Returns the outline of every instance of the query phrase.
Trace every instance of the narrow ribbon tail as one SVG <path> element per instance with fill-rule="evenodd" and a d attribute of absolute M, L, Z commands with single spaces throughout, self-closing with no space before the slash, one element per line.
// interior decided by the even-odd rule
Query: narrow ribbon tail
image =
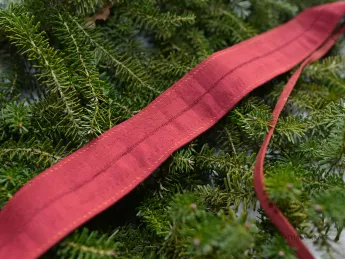
<path fill-rule="evenodd" d="M 303 62 L 292 76 L 284 88 L 273 111 L 269 130 L 258 153 L 254 170 L 254 184 L 257 196 L 260 202 L 261 207 L 265 210 L 265 212 L 272 222 L 277 228 L 282 235 L 283 235 L 290 247 L 296 249 L 296 253 L 299 258 L 308 259 L 314 258 L 294 228 L 279 209 L 275 203 L 269 199 L 269 196 L 265 190 L 264 179 L 264 160 L 268 145 L 271 139 L 278 121 L 278 119 L 294 87 L 304 68 L 311 63 L 319 59 L 326 54 L 345 30 L 344 24 L 340 29 L 325 42 L 319 49 L 314 52 Z"/>

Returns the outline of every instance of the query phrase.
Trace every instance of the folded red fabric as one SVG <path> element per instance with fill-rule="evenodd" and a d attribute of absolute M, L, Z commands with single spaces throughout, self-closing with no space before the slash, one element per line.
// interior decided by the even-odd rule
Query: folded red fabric
<path fill-rule="evenodd" d="M 276 119 L 303 67 L 321 56 L 331 47 L 339 33 L 334 38 L 330 36 L 345 11 L 345 2 L 338 2 L 307 9 L 290 22 L 224 50 L 214 53 L 177 82 L 134 117 L 114 127 L 28 182 L 6 205 L 0 213 L 0 258 L 36 258 L 73 230 L 86 221 L 115 203 L 139 184 L 176 150 L 198 136 L 212 126 L 244 97 L 254 89 L 278 75 L 289 70 L 310 56 L 292 78 L 282 96 L 274 113 Z M 295 231 L 283 215 L 274 205 L 270 206 L 264 191 L 263 178 L 263 162 L 266 148 L 273 131 L 273 127 L 260 150 L 255 171 L 255 187 L 262 206 L 283 235 L 296 235 Z M 300 259 L 313 257 L 300 239 L 288 243 L 296 249 Z M 315 51 L 324 44 L 320 51 Z"/>

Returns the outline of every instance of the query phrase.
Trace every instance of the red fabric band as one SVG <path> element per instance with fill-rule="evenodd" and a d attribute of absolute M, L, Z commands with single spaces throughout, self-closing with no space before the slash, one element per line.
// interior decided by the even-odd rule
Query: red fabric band
<path fill-rule="evenodd" d="M 272 115 L 272 120 L 268 134 L 266 136 L 257 156 L 254 172 L 254 184 L 256 192 L 262 208 L 264 209 L 267 215 L 272 221 L 273 223 L 284 236 L 290 246 L 296 249 L 296 253 L 299 258 L 308 259 L 313 258 L 313 256 L 304 244 L 296 231 L 283 214 L 273 202 L 269 201 L 269 197 L 264 188 L 264 159 L 268 145 L 278 121 L 279 116 L 285 105 L 289 96 L 293 89 L 304 67 L 320 58 L 328 52 L 335 42 L 344 31 L 345 30 L 345 26 L 344 26 L 336 33 L 318 50 L 312 53 L 312 55 L 306 59 L 292 76 L 285 87 L 280 96 Z"/>
<path fill-rule="evenodd" d="M 109 130 L 80 149 L 37 176 L 16 193 L 0 213 L 0 258 L 36 258 L 73 230 L 120 199 L 134 188 L 148 176 L 166 159 L 176 150 L 198 136 L 212 126 L 244 97 L 254 89 L 278 75 L 289 70 L 308 57 L 327 40 L 345 11 L 345 2 L 340 2 L 308 9 L 289 22 L 272 30 L 212 55 L 200 64 L 157 98 L 137 115 Z M 295 234 L 294 229 L 275 206 L 276 213 L 271 211 L 264 191 L 263 180 L 263 159 L 272 129 L 258 155 L 258 161 L 255 172 L 255 187 L 262 206 L 282 234 Z M 300 240 L 289 244 L 296 248 L 299 256 L 311 256 Z M 307 64 L 323 54 L 334 42 L 333 37 L 319 54 L 315 54 L 303 64 L 299 71 Z M 278 107 L 274 114 L 276 119 L 280 113 Z M 284 90 L 283 100 L 290 93 Z M 287 89 L 292 88 L 294 83 L 289 83 Z M 291 80 L 297 80 L 299 72 Z M 285 104 L 280 100 L 279 107 Z"/>

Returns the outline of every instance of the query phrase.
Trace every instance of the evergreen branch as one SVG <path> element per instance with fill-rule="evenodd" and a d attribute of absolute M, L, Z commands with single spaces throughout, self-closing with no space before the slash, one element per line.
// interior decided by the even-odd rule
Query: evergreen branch
<path fill-rule="evenodd" d="M 109 20 L 93 22 L 95 28 L 91 29 L 85 18 L 103 4 L 104 0 L 23 0 L 21 4 L 0 11 L 0 31 L 4 36 L 0 44 L 0 206 L 4 205 L 20 187 L 36 175 L 88 141 L 94 136 L 136 114 L 161 90 L 165 89 L 193 68 L 198 62 L 209 54 L 284 22 L 300 8 L 311 5 L 310 1 L 292 0 L 169 0 L 127 1 L 119 0 L 108 2 L 107 9 L 112 4 Z M 278 77 L 259 91 L 253 92 L 213 128 L 203 134 L 192 144 L 177 151 L 159 167 L 153 175 L 114 209 L 120 213 L 125 222 L 113 221 L 113 208 L 90 223 L 93 231 L 81 228 L 62 241 L 45 256 L 56 258 L 187 258 L 294 258 L 294 252 L 279 235 L 263 211 L 256 208 L 257 202 L 252 180 L 253 167 L 257 151 L 270 124 L 272 108 L 285 84 L 285 78 Z M 334 242 L 342 239 L 344 225 L 344 184 L 345 154 L 344 57 L 339 55 L 313 64 L 305 70 L 278 123 L 265 163 L 267 190 L 302 237 L 317 238 L 317 248 L 332 257 Z M 247 212 L 259 213 L 259 217 L 252 218 Z M 105 232 L 114 225 L 117 230 Z M 61 143 L 71 143 L 69 149 Z M 340 47 L 332 51 L 339 54 Z M 334 227 L 334 239 L 331 233 Z M 312 0 L 319 3 L 323 0 Z M 30 80 L 37 77 L 41 80 Z"/>
<path fill-rule="evenodd" d="M 339 229 L 343 229 L 345 222 L 345 217 L 343 212 L 345 208 L 345 191 L 342 189 L 338 189 L 332 188 L 321 192 L 315 195 L 314 200 L 314 208 L 310 208 L 318 213 L 312 217 L 315 223 L 317 218 L 321 213 L 325 217 L 327 217 L 331 222 L 336 224 Z"/>
<path fill-rule="evenodd" d="M 214 188 L 209 185 L 197 186 L 194 192 L 203 199 L 205 203 L 211 210 L 215 212 L 221 209 L 227 210 L 230 207 L 237 211 L 242 204 L 245 211 L 249 209 L 255 207 L 256 199 L 254 191 L 251 187 L 244 190 L 240 190 L 242 186 L 239 186 L 238 190 L 229 189 L 223 190 L 218 187 Z"/>
<path fill-rule="evenodd" d="M 92 13 L 96 11 L 96 8 L 98 8 L 108 0 L 67 0 L 63 0 L 63 1 L 67 7 L 71 7 L 72 6 L 76 8 L 78 14 L 85 15 Z M 71 9 L 73 8 L 68 8 Z"/>
<path fill-rule="evenodd" d="M 91 44 L 101 53 L 114 64 L 117 69 L 116 74 L 122 79 L 120 80 L 130 79 L 135 82 L 147 89 L 148 89 L 155 93 L 161 93 L 153 88 L 147 83 L 145 79 L 142 78 L 144 72 L 128 59 L 123 61 L 120 60 L 115 52 L 106 47 L 102 44 L 94 37 L 88 32 L 86 28 L 81 25 L 77 20 L 70 16 L 71 20 L 84 35 L 87 41 Z M 132 66 L 133 68 L 129 67 Z"/>
<path fill-rule="evenodd" d="M 25 101 L 17 103 L 18 102 L 9 103 L 2 109 L 0 115 L 0 119 L 4 120 L 4 124 L 8 126 L 12 131 L 13 132 L 19 132 L 20 134 L 27 133 L 30 127 L 31 112 L 31 108 L 29 105 L 25 105 Z"/>
<path fill-rule="evenodd" d="M 266 0 L 262 1 L 267 3 L 266 4 L 274 6 L 276 8 L 280 9 L 282 11 L 291 15 L 296 15 L 298 10 L 298 8 L 294 5 L 288 2 L 280 0 Z"/>
<path fill-rule="evenodd" d="M 38 149 L 32 148 L 0 148 L 1 152 L 2 152 L 1 156 L 3 156 L 7 154 L 11 154 L 11 156 L 14 156 L 14 154 L 22 154 L 37 155 L 40 157 L 47 158 L 44 160 L 47 160 L 52 164 L 56 163 L 59 160 L 63 158 L 61 157 Z"/>
<path fill-rule="evenodd" d="M 312 64 L 305 69 L 304 72 L 307 76 L 316 76 L 321 79 L 321 74 L 326 72 L 327 73 L 337 74 L 342 73 L 345 67 L 345 56 L 337 55 L 339 56 L 331 56 Z"/>
<path fill-rule="evenodd" d="M 230 4 L 233 6 L 233 10 L 235 14 L 239 17 L 243 19 L 247 18 L 251 13 L 250 9 L 251 5 L 251 4 L 249 1 L 245 0 L 244 1 L 240 0 L 230 0 Z"/>
<path fill-rule="evenodd" d="M 189 40 L 195 52 L 196 50 L 196 54 L 199 58 L 199 61 L 201 61 L 213 53 L 212 52 L 210 45 L 205 36 L 203 31 L 202 31 L 195 29 L 187 32 L 187 37 Z"/>
<path fill-rule="evenodd" d="M 84 228 L 80 231 L 74 233 L 63 241 L 60 246 L 59 253 L 65 258 L 113 258 L 117 257 L 118 252 L 116 248 L 119 247 L 120 244 L 114 241 L 112 237 L 105 234 L 101 235 L 96 231 L 90 231 L 86 228 Z"/>
<path fill-rule="evenodd" d="M 94 247 L 90 247 L 83 245 L 78 244 L 73 242 L 67 242 L 66 245 L 72 247 L 72 249 L 78 250 L 82 253 L 89 254 L 98 255 L 96 256 L 116 257 L 116 254 L 114 250 L 108 250 L 98 249 Z"/>
<path fill-rule="evenodd" d="M 232 39 L 232 42 L 236 43 L 244 40 L 249 38 L 253 36 L 257 33 L 251 26 L 240 19 L 234 14 L 230 11 L 222 8 L 217 7 L 213 12 L 212 16 L 206 21 L 206 25 L 208 30 L 213 33 L 220 33 L 226 35 Z"/>
<path fill-rule="evenodd" d="M 237 149 L 239 149 L 241 144 L 241 141 L 239 132 L 238 132 L 233 124 L 229 124 L 231 125 L 226 125 L 219 133 L 219 134 L 217 138 L 217 142 L 225 151 L 232 152 L 237 156 Z"/>
<path fill-rule="evenodd" d="M 150 68 L 154 73 L 156 77 L 155 81 L 167 87 L 175 82 L 193 68 L 193 65 L 197 63 L 197 59 L 188 57 L 185 53 L 175 52 L 170 52 L 168 57 L 158 56 L 149 63 Z"/>
<path fill-rule="evenodd" d="M 38 60 L 39 62 L 38 68 L 42 69 L 42 73 L 39 75 L 39 79 L 48 86 L 49 91 L 53 94 L 58 94 L 59 98 L 56 107 L 63 105 L 67 116 L 61 119 L 60 123 L 64 122 L 67 119 L 70 126 L 71 133 L 76 136 L 84 135 L 82 129 L 80 116 L 82 109 L 79 104 L 74 85 L 71 82 L 68 73 L 58 52 L 53 49 L 49 44 L 47 38 L 44 37 L 44 33 L 39 32 L 39 24 L 34 24 L 33 17 L 30 17 L 25 11 L 22 6 L 13 6 L 7 11 L 4 10 L 0 11 L 0 26 L 3 31 L 7 33 L 7 38 L 9 38 L 12 43 L 18 47 L 22 54 L 26 55 L 32 60 Z"/>
<path fill-rule="evenodd" d="M 280 136 L 281 137 L 285 138 L 290 142 L 294 143 L 299 139 L 300 139 L 306 135 L 309 124 L 306 122 L 294 116 L 290 116 L 286 117 L 283 117 L 279 119 L 276 130 L 276 134 Z"/>
<path fill-rule="evenodd" d="M 193 24 L 195 21 L 195 14 L 185 14 L 182 16 L 175 14 L 171 14 L 170 12 L 162 13 L 159 9 L 154 6 L 154 1 L 147 1 L 144 3 L 134 3 L 127 8 L 125 12 L 126 16 L 132 17 L 136 24 L 140 29 L 149 30 L 156 32 L 158 37 L 165 39 L 170 38 L 173 34 L 176 28 L 181 26 L 185 24 Z"/>
<path fill-rule="evenodd" d="M 194 161 L 195 159 L 193 154 L 195 151 L 191 148 L 187 149 L 183 149 L 174 153 L 172 156 L 172 161 L 169 166 L 169 170 L 172 174 L 173 173 L 180 170 L 181 171 L 184 173 L 187 173 L 193 170 Z"/>
<path fill-rule="evenodd" d="M 156 198 L 146 202 L 140 207 L 139 206 L 139 211 L 137 214 L 142 220 L 143 224 L 145 224 L 148 229 L 149 230 L 153 232 L 158 236 L 165 237 L 169 232 L 168 222 L 169 220 L 166 213 L 166 209 L 164 209 L 160 208 L 161 203 L 160 202 L 161 197 L 156 196 Z"/>
<path fill-rule="evenodd" d="M 243 32 L 247 34 L 247 37 L 250 37 L 256 34 L 255 30 L 246 24 L 241 21 L 243 20 L 240 19 L 234 14 L 226 10 L 222 9 L 220 9 L 220 13 L 222 14 L 226 17 L 230 18 L 231 21 L 236 24 L 238 29 Z M 239 36 L 240 35 L 236 36 L 239 37 Z"/>
<path fill-rule="evenodd" d="M 30 169 L 24 165 L 13 162 L 7 162 L 2 164 L 0 168 L 0 208 L 5 205 L 6 202 L 13 197 L 13 194 L 29 180 L 34 177 L 38 171 Z"/>
<path fill-rule="evenodd" d="M 53 145 L 52 141 L 48 139 L 41 141 L 34 138 L 27 140 L 21 139 L 17 142 L 10 140 L 2 144 L 0 148 L 0 161 L 6 161 L 6 157 L 10 160 L 16 158 L 22 161 L 27 161 L 36 165 L 34 166 L 41 166 L 45 168 L 54 164 L 65 156 L 66 152 L 67 146 L 63 146 L 61 142 L 60 142 L 55 145 Z"/>
<path fill-rule="evenodd" d="M 86 100 L 88 104 L 88 112 L 91 116 L 90 125 L 90 133 L 96 132 L 99 134 L 103 133 L 98 124 L 98 120 L 100 115 L 100 101 L 105 101 L 101 99 L 100 95 L 97 91 L 102 83 L 99 79 L 99 76 L 96 70 L 95 62 L 92 57 L 92 52 L 88 49 L 82 47 L 77 34 L 64 19 L 60 13 L 57 16 L 59 22 L 58 23 L 59 26 L 57 30 L 59 37 L 62 41 L 67 47 L 67 53 L 65 53 L 66 58 L 71 59 L 71 69 L 75 71 L 80 71 L 80 76 L 83 78 L 80 83 L 84 83 L 84 79 L 88 89 L 81 88 L 79 91 L 83 92 L 85 96 Z"/>

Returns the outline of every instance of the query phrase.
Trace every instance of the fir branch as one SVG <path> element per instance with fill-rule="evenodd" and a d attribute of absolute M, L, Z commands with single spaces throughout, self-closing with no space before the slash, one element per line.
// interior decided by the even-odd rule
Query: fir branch
<path fill-rule="evenodd" d="M 57 110 L 63 105 L 67 116 L 61 119 L 60 124 L 67 120 L 70 127 L 67 133 L 80 137 L 84 135 L 82 127 L 83 124 L 81 118 L 82 108 L 80 107 L 76 92 L 75 86 L 71 82 L 66 68 L 58 52 L 53 49 L 49 44 L 43 33 L 39 31 L 39 24 L 35 24 L 32 17 L 28 15 L 22 6 L 17 6 L 13 5 L 8 11 L 0 11 L 0 26 L 3 31 L 7 33 L 7 38 L 9 38 L 12 43 L 18 47 L 22 54 L 27 55 L 30 60 L 38 60 L 39 62 L 38 68 L 43 69 L 38 78 L 47 85 L 51 94 L 57 94 L 59 97 L 55 106 Z"/>
<path fill-rule="evenodd" d="M 22 164 L 18 164 L 17 162 L 11 162 L 7 161 L 7 162 L 2 164 L 0 168 L 0 208 L 6 204 L 6 202 L 12 198 L 14 193 L 21 187 L 29 180 L 35 176 L 38 172 L 29 168 Z"/>
<path fill-rule="evenodd" d="M 67 154 L 66 150 L 68 145 L 63 146 L 61 141 L 54 145 L 51 140 L 47 139 L 42 141 L 33 138 L 28 140 L 26 139 L 20 139 L 16 142 L 12 140 L 9 140 L 0 146 L 0 161 L 11 161 L 16 159 L 18 161 L 25 161 L 26 163 L 36 165 L 34 166 L 43 169 L 54 164 L 61 159 Z"/>
<path fill-rule="evenodd" d="M 194 29 L 187 32 L 187 37 L 190 41 L 191 44 L 193 48 L 196 53 L 195 54 L 199 57 L 198 61 L 201 61 L 213 53 L 212 52 L 210 45 L 205 36 L 203 31 L 198 30 Z"/>
<path fill-rule="evenodd" d="M 193 24 L 195 21 L 195 15 L 186 13 L 187 14 L 181 15 L 173 14 L 169 12 L 163 14 L 159 9 L 154 6 L 154 1 L 145 1 L 147 2 L 134 3 L 128 8 L 126 8 L 125 14 L 130 17 L 132 17 L 138 27 L 145 30 L 150 30 L 157 33 L 157 37 L 164 39 L 170 38 L 173 34 L 175 29 L 185 24 Z"/>
<path fill-rule="evenodd" d="M 47 152 L 38 149 L 30 148 L 1 148 L 2 155 L 12 154 L 11 155 L 12 158 L 14 155 L 15 154 L 23 154 L 36 155 L 42 158 L 38 162 L 43 159 L 49 161 L 50 164 L 53 164 L 62 158 L 60 156 L 56 156 Z"/>
<path fill-rule="evenodd" d="M 0 31 L 4 36 L 0 43 L 1 62 L 0 71 L 0 206 L 4 205 L 20 187 L 36 175 L 88 141 L 94 136 L 136 114 L 160 92 L 180 78 L 210 53 L 224 48 L 284 22 L 300 9 L 323 1 L 271 0 L 206 0 L 181 0 L 113 1 L 109 19 L 95 22 L 91 29 L 86 19 L 103 4 L 104 0 L 23 0 L 23 4 L 0 11 Z M 124 222 L 113 219 L 113 208 L 86 225 L 93 231 L 81 227 L 45 255 L 50 258 L 206 258 L 292 258 L 294 254 L 256 203 L 252 177 L 256 153 L 269 126 L 272 109 L 286 82 L 285 77 L 279 77 L 263 88 L 252 93 L 214 127 L 203 134 L 192 144 L 176 152 L 160 166 L 153 175 L 123 202 L 115 205 L 115 210 L 120 210 Z M 344 226 L 343 207 L 344 182 L 342 173 L 345 167 L 344 81 L 343 76 L 344 60 L 338 47 L 332 51 L 337 55 L 315 63 L 305 70 L 279 121 L 266 160 L 265 168 L 268 191 L 301 236 L 316 239 L 316 248 L 332 256 L 334 243 L 341 239 Z M 247 212 L 260 213 L 258 218 L 247 217 Z M 107 232 L 111 227 L 120 225 L 115 231 Z M 334 237 L 330 234 L 334 225 Z"/>
<path fill-rule="evenodd" d="M 61 14 L 57 14 L 57 24 L 58 28 L 56 29 L 58 37 L 66 47 L 66 53 L 64 53 L 67 59 L 71 60 L 71 69 L 75 74 L 77 71 L 82 78 L 79 83 L 81 86 L 84 82 L 88 89 L 82 88 L 78 88 L 79 92 L 83 92 L 88 107 L 87 113 L 91 116 L 90 123 L 90 132 L 101 134 L 102 132 L 98 122 L 100 115 L 100 101 L 105 102 L 100 93 L 101 85 L 105 84 L 99 80 L 99 75 L 96 69 L 96 63 L 89 48 L 82 46 L 82 43 L 74 29 L 67 23 Z"/>
<path fill-rule="evenodd" d="M 0 115 L 0 119 L 4 120 L 4 125 L 7 125 L 12 132 L 18 132 L 21 134 L 26 133 L 29 131 L 30 125 L 31 113 L 30 109 L 31 107 L 27 105 L 25 105 L 25 101 L 24 101 L 17 103 L 18 102 L 9 103 L 2 109 Z"/>
<path fill-rule="evenodd" d="M 72 249 L 79 250 L 81 254 L 82 253 L 86 253 L 85 254 L 89 253 L 94 255 L 108 257 L 115 257 L 116 253 L 115 254 L 114 250 L 107 250 L 97 249 L 93 247 L 89 247 L 72 242 L 67 242 L 66 245 L 72 247 Z"/>
<path fill-rule="evenodd" d="M 243 19 L 247 18 L 251 13 L 250 6 L 251 8 L 251 4 L 250 1 L 244 0 L 245 1 L 239 0 L 230 0 L 230 4 L 233 8 L 234 13 L 239 17 Z"/>
<path fill-rule="evenodd" d="M 219 7 L 214 7 L 216 8 L 213 12 L 213 14 L 206 22 L 207 29 L 212 33 L 218 33 L 223 34 L 227 36 L 231 39 L 233 43 L 239 42 L 249 38 L 255 35 L 256 33 L 255 29 L 248 24 L 243 21 L 230 11 Z"/>
<path fill-rule="evenodd" d="M 64 4 L 69 7 L 75 7 L 75 10 L 76 8 L 78 14 L 85 15 L 92 13 L 96 11 L 96 8 L 98 8 L 108 0 L 76 0 L 78 1 L 72 0 L 63 0 Z M 72 10 L 74 9 L 70 8 L 68 9 L 72 9 Z"/>
<path fill-rule="evenodd" d="M 86 228 L 83 228 L 81 232 L 75 232 L 63 242 L 62 242 L 60 246 L 59 253 L 63 258 L 83 258 L 87 257 L 94 258 L 117 258 L 117 248 L 120 244 L 112 240 L 111 236 L 104 235 L 100 235 L 97 231 L 90 231 Z"/>
<path fill-rule="evenodd" d="M 307 132 L 309 125 L 307 121 L 302 120 L 296 116 L 287 116 L 289 117 L 284 117 L 280 118 L 276 129 L 275 136 L 279 136 L 282 140 L 283 142 L 283 139 L 287 139 L 287 141 L 294 143 L 305 136 Z"/>
<path fill-rule="evenodd" d="M 288 2 L 281 0 L 265 0 L 263 1 L 267 3 L 266 4 L 272 5 L 273 7 L 278 9 L 282 11 L 291 15 L 296 15 L 298 10 L 298 8 L 294 5 Z"/>
<path fill-rule="evenodd" d="M 115 51 L 110 49 L 109 45 L 106 47 L 104 44 L 100 43 L 99 39 L 90 32 L 81 24 L 77 20 L 71 16 L 69 16 L 71 20 L 79 30 L 80 32 L 84 34 L 85 40 L 95 47 L 98 53 L 99 52 L 114 65 L 116 69 L 115 75 L 119 77 L 121 81 L 126 82 L 130 84 L 136 84 L 150 90 L 154 93 L 158 93 L 160 92 L 150 86 L 145 77 L 145 71 L 141 68 L 133 61 L 130 58 L 120 57 L 118 55 Z"/>
<path fill-rule="evenodd" d="M 193 68 L 193 67 L 197 62 L 196 58 L 191 58 L 179 52 L 170 52 L 167 57 L 160 55 L 154 58 L 149 64 L 150 69 L 153 71 L 156 77 L 156 81 L 166 84 L 166 88 L 169 86 L 184 75 Z"/>
<path fill-rule="evenodd" d="M 334 222 L 341 230 L 345 224 L 345 218 L 342 212 L 345 208 L 345 193 L 344 189 L 333 188 L 328 190 L 323 191 L 315 195 L 314 200 L 314 207 L 310 208 L 318 213 L 312 218 L 316 221 L 317 214 L 323 214 L 323 217 L 329 218 L 333 224 Z"/>

